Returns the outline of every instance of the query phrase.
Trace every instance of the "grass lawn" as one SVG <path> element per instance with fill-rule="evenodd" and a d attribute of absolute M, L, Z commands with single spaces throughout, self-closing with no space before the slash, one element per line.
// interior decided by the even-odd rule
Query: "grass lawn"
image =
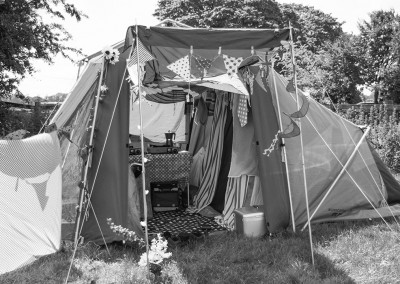
<path fill-rule="evenodd" d="M 232 233 L 227 233 L 210 236 L 202 241 L 190 243 L 187 246 L 171 249 L 172 257 L 164 262 L 161 275 L 156 277 L 152 276 L 151 282 L 146 279 L 147 271 L 136 264 L 141 252 L 137 247 L 110 246 L 111 257 L 105 249 L 89 243 L 79 247 L 70 276 L 69 283 L 267 283 L 400 283 L 400 228 L 393 218 L 389 221 L 392 231 L 381 220 L 318 224 L 313 226 L 313 231 L 315 254 L 315 267 L 312 266 L 307 232 L 295 234 L 284 233 L 277 236 L 252 239 Z M 0 276 L 0 283 L 64 283 L 72 253 L 71 244 L 64 244 L 63 249 L 54 255 L 43 257 L 29 266 L 13 272 Z"/>

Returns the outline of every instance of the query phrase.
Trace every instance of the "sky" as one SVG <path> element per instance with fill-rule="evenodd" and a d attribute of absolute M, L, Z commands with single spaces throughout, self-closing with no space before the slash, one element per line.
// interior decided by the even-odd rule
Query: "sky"
<path fill-rule="evenodd" d="M 152 16 L 157 6 L 157 0 L 71 0 L 66 2 L 75 4 L 78 9 L 85 13 L 88 17 L 79 22 L 70 18 L 60 22 L 73 37 L 68 44 L 72 47 L 81 48 L 84 54 L 89 55 L 101 50 L 104 46 L 111 45 L 124 39 L 127 28 L 136 23 L 140 25 L 150 26 L 158 24 L 158 20 Z M 35 73 L 31 76 L 27 76 L 21 83 L 19 87 L 21 92 L 27 96 L 39 96 L 43 97 L 60 93 L 67 93 L 71 91 L 77 78 L 78 70 L 77 65 L 57 55 L 51 65 L 41 61 L 34 61 Z M 381 9 L 385 10 L 393 9 L 400 14 L 400 0 L 276 0 L 280 3 L 293 3 L 311 6 L 333 16 L 343 23 L 342 27 L 345 32 L 358 34 L 357 23 L 362 20 L 368 19 L 368 14 L 373 11 Z"/>

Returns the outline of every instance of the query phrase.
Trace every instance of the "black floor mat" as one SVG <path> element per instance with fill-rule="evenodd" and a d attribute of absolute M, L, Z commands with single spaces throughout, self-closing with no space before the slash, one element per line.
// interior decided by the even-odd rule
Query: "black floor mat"
<path fill-rule="evenodd" d="M 148 220 L 148 230 L 150 234 L 159 233 L 164 234 L 162 233 L 168 232 L 172 235 L 177 235 L 180 233 L 201 233 L 206 230 L 209 232 L 217 231 L 221 231 L 226 230 L 215 222 L 213 218 L 209 218 L 195 213 L 188 213 L 183 210 L 178 209 L 171 211 L 153 212 L 153 218 Z"/>

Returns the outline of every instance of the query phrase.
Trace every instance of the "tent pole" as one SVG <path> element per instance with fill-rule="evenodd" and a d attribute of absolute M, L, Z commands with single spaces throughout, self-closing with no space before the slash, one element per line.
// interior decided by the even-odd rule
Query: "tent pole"
<path fill-rule="evenodd" d="M 65 154 L 62 165 L 61 164 L 61 168 L 62 170 L 65 164 L 66 160 L 66 159 L 68 155 L 70 149 L 71 143 L 72 142 L 68 141 L 68 146 L 66 151 Z M 73 138 L 75 128 L 73 128 L 70 135 L 69 140 L 72 140 Z M 73 125 L 75 125 L 76 121 L 78 116 L 76 114 L 75 119 Z"/>
<path fill-rule="evenodd" d="M 342 169 L 322 199 L 316 208 L 306 224 L 303 226 L 302 230 L 304 230 L 307 225 L 309 225 L 311 220 L 319 209 L 320 207 L 334 187 L 340 178 L 346 170 L 348 166 L 353 159 L 359 148 L 362 144 L 362 143 L 368 134 L 370 130 L 370 129 L 369 125 L 368 127 L 359 141 L 346 163 L 342 168 Z"/>
<path fill-rule="evenodd" d="M 84 192 L 88 182 L 87 176 L 89 167 L 91 166 L 91 162 L 93 153 L 93 141 L 95 128 L 95 124 L 97 117 L 97 112 L 98 108 L 102 82 L 104 72 L 105 62 L 104 56 L 103 58 L 101 67 L 101 71 L 98 84 L 97 92 L 93 118 L 92 122 L 89 142 L 88 155 L 85 167 L 83 185 L 81 189 L 79 201 L 79 210 L 76 222 L 76 228 L 75 233 L 74 242 L 77 246 L 78 237 L 79 239 L 80 229 L 79 230 L 81 219 L 83 219 L 81 215 L 82 211 Z"/>
<path fill-rule="evenodd" d="M 150 280 L 150 275 L 149 252 L 148 229 L 147 203 L 146 200 L 147 200 L 146 195 L 146 172 L 145 167 L 144 146 L 143 123 L 142 106 L 141 99 L 142 101 L 141 86 L 141 78 L 140 74 L 141 70 L 140 65 L 138 45 L 139 38 L 138 37 L 138 26 L 136 22 L 136 51 L 137 63 L 138 85 L 139 104 L 140 126 L 141 150 L 142 172 L 142 189 L 144 214 L 145 230 L 146 257 L 147 263 L 147 269 L 149 278 Z"/>
<path fill-rule="evenodd" d="M 80 60 L 78 63 L 78 69 L 77 76 L 76 80 L 78 81 L 80 74 L 81 67 L 83 64 L 82 60 L 81 62 Z"/>
<path fill-rule="evenodd" d="M 309 237 L 311 252 L 312 264 L 315 265 L 314 258 L 313 244 L 312 235 L 312 230 L 310 222 L 310 213 L 308 195 L 308 191 L 306 171 L 305 164 L 304 152 L 304 148 L 302 132 L 301 120 L 299 118 L 298 123 L 300 130 L 300 139 L 301 151 L 302 163 L 303 175 L 304 187 L 306 206 L 307 215 L 307 219 L 309 223 Z M 295 88 L 296 98 L 297 109 L 300 109 L 299 99 L 298 92 L 297 79 L 295 59 L 295 52 L 294 47 L 292 27 L 289 21 L 290 37 L 291 58 L 293 70 L 293 75 Z"/>
<path fill-rule="evenodd" d="M 291 187 L 290 181 L 289 170 L 287 160 L 287 155 L 285 146 L 282 147 L 282 148 L 284 156 L 287 182 L 288 186 L 289 199 L 291 216 L 292 222 L 292 226 L 293 232 L 296 232 L 296 228 L 295 224 L 293 206 L 292 202 Z M 272 75 L 274 84 L 275 94 L 277 104 L 279 121 L 279 128 L 281 132 L 283 129 L 282 123 L 282 119 L 280 107 L 279 98 L 277 90 L 276 83 L 274 68 L 274 62 L 272 62 L 272 67 L 271 65 L 272 71 Z M 285 140 L 286 139 L 282 138 L 282 144 L 285 145 Z"/>

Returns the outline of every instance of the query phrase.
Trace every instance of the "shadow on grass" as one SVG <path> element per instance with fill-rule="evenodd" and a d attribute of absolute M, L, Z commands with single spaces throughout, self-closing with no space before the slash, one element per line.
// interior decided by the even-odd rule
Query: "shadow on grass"
<path fill-rule="evenodd" d="M 316 224 L 312 226 L 315 264 L 311 264 L 311 251 L 307 232 L 290 233 L 286 232 L 273 237 L 255 238 L 247 238 L 232 232 L 227 232 L 216 235 L 211 235 L 203 240 L 190 242 L 184 247 L 170 248 L 172 259 L 166 261 L 160 279 L 154 279 L 153 283 L 353 283 L 360 282 L 360 279 L 370 279 L 371 263 L 387 263 L 384 269 L 379 265 L 371 272 L 377 277 L 375 283 L 391 283 L 398 278 L 396 263 L 400 263 L 397 253 L 392 249 L 397 243 L 397 232 L 390 232 L 382 221 L 377 220 L 367 221 Z M 115 244 L 109 246 L 111 257 L 103 247 L 88 243 L 80 247 L 75 257 L 76 261 L 72 267 L 69 280 L 73 283 L 90 283 L 94 280 L 98 283 L 127 283 L 131 280 L 136 280 L 132 283 L 148 283 L 145 270 L 136 265 L 143 250 L 138 247 Z M 64 245 L 60 252 L 41 258 L 32 264 L 12 272 L 0 276 L 0 283 L 63 283 L 67 275 L 72 255 L 72 244 Z M 383 255 L 377 259 L 373 257 L 379 254 Z"/>
<path fill-rule="evenodd" d="M 33 263 L 11 272 L 0 275 L 0 283 L 16 283 L 20 284 L 29 283 L 50 283 L 48 284 L 62 283 L 65 281 L 68 271 L 70 263 L 70 253 L 63 250 L 51 255 L 41 257 Z M 80 278 L 83 272 L 73 266 L 70 273 L 70 279 L 72 280 Z"/>
<path fill-rule="evenodd" d="M 226 235 L 215 238 L 211 237 L 202 243 L 184 248 L 173 250 L 173 256 L 189 283 L 356 283 L 346 273 L 322 254 L 315 254 L 315 267 L 311 262 L 311 253 L 308 239 L 302 234 L 286 234 L 272 239 L 268 238 L 251 239 L 240 236 L 233 233 L 227 233 Z"/>

